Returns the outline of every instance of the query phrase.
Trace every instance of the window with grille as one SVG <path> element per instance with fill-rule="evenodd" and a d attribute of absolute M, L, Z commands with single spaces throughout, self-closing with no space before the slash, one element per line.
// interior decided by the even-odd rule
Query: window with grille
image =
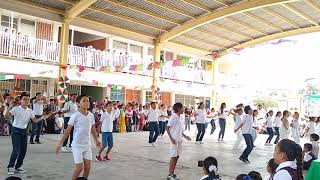
<path fill-rule="evenodd" d="M 146 53 L 150 56 L 153 56 L 153 48 L 148 48 L 148 52 Z"/>
<path fill-rule="evenodd" d="M 80 95 L 81 93 L 81 85 L 69 84 L 68 87 L 69 95 L 74 94 Z"/>
<path fill-rule="evenodd" d="M 123 90 L 119 90 L 115 88 L 116 89 L 111 88 L 110 91 L 110 101 L 117 101 L 124 102 L 125 91 Z"/>
<path fill-rule="evenodd" d="M 175 101 L 176 103 L 179 102 L 183 104 L 184 105 L 185 105 L 189 104 L 194 107 L 195 105 L 195 98 L 196 100 L 195 96 L 183 95 L 176 94 L 175 97 Z"/>
<path fill-rule="evenodd" d="M 127 51 L 128 44 L 127 43 L 114 40 L 113 43 L 113 48 L 117 50 L 126 51 Z"/>
<path fill-rule="evenodd" d="M 132 53 L 140 56 L 141 57 L 142 57 L 143 51 L 143 47 L 142 46 L 134 45 L 130 44 L 130 53 Z"/>
<path fill-rule="evenodd" d="M 36 93 L 40 92 L 38 93 L 46 93 L 48 92 L 47 85 L 47 80 L 32 80 L 31 93 L 33 93 L 29 95 L 32 97 L 36 95 Z"/>
<path fill-rule="evenodd" d="M 212 61 L 202 60 L 201 59 L 201 64 L 202 70 L 211 71 L 212 69 Z"/>
<path fill-rule="evenodd" d="M 9 29 L 10 31 L 11 25 L 11 16 L 2 15 L 1 18 L 1 31 L 5 31 L 5 29 Z M 13 27 L 12 25 L 13 31 L 14 29 L 17 34 L 18 24 L 18 18 L 13 18 Z"/>
<path fill-rule="evenodd" d="M 166 51 L 165 54 L 165 59 L 166 61 L 170 61 L 174 60 L 173 57 L 173 53 L 171 52 Z"/>

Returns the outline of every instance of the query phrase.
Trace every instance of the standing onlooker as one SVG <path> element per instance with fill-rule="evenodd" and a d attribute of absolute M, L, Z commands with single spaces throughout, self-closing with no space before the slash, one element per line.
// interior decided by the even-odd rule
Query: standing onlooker
<path fill-rule="evenodd" d="M 33 113 L 37 119 L 42 117 L 43 116 L 44 104 L 43 97 L 41 93 L 36 93 L 35 99 L 33 100 L 31 105 L 33 110 Z M 30 138 L 30 144 L 34 144 L 34 137 L 36 134 L 35 142 L 41 145 L 40 138 L 41 131 L 43 127 L 43 123 L 41 120 L 40 122 L 34 123 L 32 121 L 32 132 Z"/>
<path fill-rule="evenodd" d="M 62 134 L 64 129 L 64 123 L 63 114 L 60 112 L 58 112 L 55 116 L 54 124 L 54 128 L 55 132 L 53 133 L 58 134 Z"/>
<path fill-rule="evenodd" d="M 185 114 L 184 112 L 185 116 L 185 130 L 191 131 L 190 130 L 191 120 L 192 112 L 192 108 L 191 110 L 189 103 L 185 108 Z"/>
<path fill-rule="evenodd" d="M 77 112 L 78 108 L 77 104 L 76 103 L 76 99 L 77 95 L 76 94 L 72 94 L 69 101 L 64 104 L 63 111 L 62 111 L 64 114 L 64 129 L 66 130 L 68 127 L 68 123 L 70 118 L 73 114 Z M 63 147 L 62 145 L 61 150 L 63 152 L 67 152 L 68 149 L 67 148 L 68 139 L 70 139 L 69 146 L 70 149 L 73 139 L 73 128 L 72 128 L 69 134 L 63 143 Z"/>
<path fill-rule="evenodd" d="M 313 160 L 317 159 L 313 153 L 312 152 L 312 144 L 308 143 L 305 143 L 303 149 L 304 158 L 303 161 L 303 170 L 309 170 L 310 167 L 313 161 Z"/>
<path fill-rule="evenodd" d="M 237 139 L 233 147 L 234 150 L 239 149 L 240 149 L 240 144 L 243 138 L 242 132 L 241 130 L 242 118 L 241 118 L 243 113 L 243 109 L 237 109 L 235 110 L 234 119 L 234 133 L 236 134 L 237 138 Z"/>
<path fill-rule="evenodd" d="M 306 133 L 305 133 L 307 138 L 309 138 L 311 134 L 315 133 L 315 117 L 309 117 L 309 122 L 306 129 Z"/>
<path fill-rule="evenodd" d="M 274 119 L 273 125 L 275 130 L 275 133 L 277 136 L 274 142 L 274 144 L 277 144 L 280 138 L 280 133 L 279 128 L 280 130 L 281 122 L 282 112 L 280 111 L 279 110 L 276 114 L 275 118 Z"/>
<path fill-rule="evenodd" d="M 300 139 L 299 124 L 299 113 L 297 112 L 295 112 L 292 117 L 293 117 L 291 124 L 290 122 L 291 131 L 291 135 L 296 143 L 298 144 L 300 143 Z"/>
<path fill-rule="evenodd" d="M 159 112 L 158 116 L 159 114 L 159 121 L 160 137 L 162 138 L 165 132 L 166 121 L 168 117 L 166 108 L 164 104 L 161 104 L 160 107 Z"/>
<path fill-rule="evenodd" d="M 114 116 L 115 120 L 114 118 L 113 125 L 113 132 L 117 132 L 117 128 L 118 130 L 117 125 L 119 120 L 120 112 L 119 108 L 118 107 L 118 103 L 114 102 L 113 103 L 113 112 L 112 112 Z"/>
<path fill-rule="evenodd" d="M 120 104 L 119 107 L 120 112 L 118 124 L 118 128 L 120 133 L 122 133 L 126 132 L 126 123 L 125 116 L 124 105 L 122 104 Z"/>
<path fill-rule="evenodd" d="M 139 131 L 143 131 L 143 128 L 145 124 L 145 106 L 142 106 L 140 103 L 139 108 L 139 122 L 138 124 L 139 128 L 138 126 Z"/>
<path fill-rule="evenodd" d="M 251 133 L 252 129 L 252 125 L 253 121 L 252 116 L 253 112 L 250 106 L 245 106 L 244 111 L 246 115 L 245 115 L 242 123 L 239 128 L 242 128 L 242 133 L 245 140 L 247 146 L 246 148 L 243 152 L 239 159 L 245 163 L 250 163 L 250 161 L 248 159 L 249 154 L 250 154 L 253 148 L 253 139 Z"/>
<path fill-rule="evenodd" d="M 138 127 L 139 115 L 139 107 L 138 103 L 133 102 L 132 104 L 133 108 L 133 113 L 132 120 L 133 118 L 133 123 L 132 127 L 134 132 L 138 131 Z"/>
<path fill-rule="evenodd" d="M 271 141 L 274 135 L 273 128 L 272 119 L 273 115 L 273 111 L 271 109 L 266 115 L 266 124 L 267 132 L 269 136 L 266 141 L 265 145 L 271 145 Z"/>
<path fill-rule="evenodd" d="M 131 103 L 128 103 L 126 107 L 125 113 L 126 117 L 126 128 L 127 132 L 131 132 L 132 131 L 133 117 L 133 111 Z"/>
<path fill-rule="evenodd" d="M 200 102 L 198 106 L 198 108 L 196 112 L 195 113 L 196 122 L 198 133 L 197 132 L 196 142 L 194 143 L 199 144 L 203 144 L 203 142 L 202 141 L 205 133 L 206 127 L 205 129 L 206 117 L 206 113 L 204 111 L 204 103 L 202 102 Z"/>
<path fill-rule="evenodd" d="M 191 138 L 183 133 L 183 123 L 181 122 L 180 115 L 183 114 L 184 110 L 183 111 L 183 106 L 181 103 L 177 103 L 173 105 L 173 109 L 174 113 L 170 118 L 167 125 L 166 129 L 171 142 L 170 143 L 170 154 L 169 173 L 167 179 L 168 180 L 177 180 L 177 176 L 174 173 L 176 166 L 178 160 L 182 152 L 182 137 L 183 137 L 189 141 L 191 140 Z"/>
<path fill-rule="evenodd" d="M 220 141 L 223 142 L 223 140 L 225 132 L 226 123 L 226 119 L 229 114 L 229 113 L 226 109 L 226 103 L 222 103 L 221 105 L 218 113 L 219 117 L 219 122 L 220 130 L 218 139 L 219 143 Z"/>
<path fill-rule="evenodd" d="M 211 110 L 208 116 L 210 118 L 211 130 L 210 135 L 212 135 L 216 129 L 216 126 L 215 121 L 218 115 L 217 114 L 214 108 L 211 108 Z"/>
<path fill-rule="evenodd" d="M 289 137 L 290 130 L 289 129 L 289 123 L 288 119 L 289 115 L 289 111 L 285 110 L 284 112 L 283 110 L 283 115 L 281 121 L 280 133 L 280 139 L 288 139 Z"/>
<path fill-rule="evenodd" d="M 148 141 L 152 146 L 156 146 L 154 144 L 156 141 L 159 134 L 158 114 L 158 113 L 156 109 L 156 104 L 155 102 L 151 102 L 151 106 L 146 113 L 147 118 L 148 122 L 149 130 L 149 141 Z"/>

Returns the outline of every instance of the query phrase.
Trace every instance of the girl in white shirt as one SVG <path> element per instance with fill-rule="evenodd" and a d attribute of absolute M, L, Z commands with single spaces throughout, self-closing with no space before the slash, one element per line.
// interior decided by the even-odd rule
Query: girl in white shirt
<path fill-rule="evenodd" d="M 291 135 L 296 143 L 299 144 L 300 140 L 299 125 L 299 113 L 297 112 L 295 112 L 293 116 L 291 117 L 293 117 L 292 121 L 290 125 L 291 129 Z"/>
<path fill-rule="evenodd" d="M 272 121 L 273 112 L 271 109 L 266 115 L 266 122 L 267 132 L 269 136 L 267 140 L 266 139 L 266 144 L 264 145 L 272 145 L 270 144 L 274 134 L 273 130 L 273 126 Z"/>
<path fill-rule="evenodd" d="M 289 115 L 289 111 L 285 110 L 283 113 L 283 116 L 281 120 L 282 121 L 280 129 L 280 139 L 288 139 L 289 137 L 290 130 L 289 129 L 289 123 L 288 119 Z"/>
<path fill-rule="evenodd" d="M 281 125 L 281 121 L 282 113 L 283 112 L 279 111 L 276 113 L 276 115 L 274 119 L 273 125 L 274 127 L 275 133 L 277 136 L 274 142 L 274 144 L 277 144 L 280 138 L 280 134 L 279 130 Z"/>
<path fill-rule="evenodd" d="M 297 145 L 294 141 L 287 139 L 283 139 L 276 145 L 273 157 L 276 164 L 279 164 L 278 169 L 277 167 L 276 172 L 274 175 L 273 180 L 303 180 L 302 165 L 303 160 L 301 159 L 303 158 L 302 153 L 302 149 L 298 143 Z"/>
<path fill-rule="evenodd" d="M 226 109 L 226 103 L 222 103 L 219 109 L 218 116 L 219 114 L 219 122 L 220 130 L 218 139 L 219 143 L 220 141 L 223 142 L 223 140 L 225 132 L 226 123 L 226 119 L 229 114 L 229 113 Z"/>
<path fill-rule="evenodd" d="M 315 133 L 315 117 L 309 117 L 309 122 L 306 129 L 306 136 L 309 140 L 311 134 Z"/>
<path fill-rule="evenodd" d="M 241 128 L 239 128 L 242 123 L 242 121 L 241 117 L 243 113 L 243 110 L 241 109 L 237 109 L 235 110 L 234 119 L 234 133 L 236 134 L 237 138 L 237 139 L 233 147 L 234 150 L 239 149 L 241 148 L 239 146 L 243 138 L 243 137 L 242 133 Z"/>
<path fill-rule="evenodd" d="M 198 131 L 196 139 L 196 144 L 203 144 L 202 140 L 205 133 L 206 114 L 205 115 L 204 108 L 204 103 L 202 102 L 200 103 L 199 103 L 197 111 L 195 113 L 197 129 Z"/>

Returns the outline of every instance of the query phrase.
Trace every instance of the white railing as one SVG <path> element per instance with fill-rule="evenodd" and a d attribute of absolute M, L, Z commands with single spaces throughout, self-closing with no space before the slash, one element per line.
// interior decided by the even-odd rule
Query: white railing
<path fill-rule="evenodd" d="M 82 47 L 70 45 L 68 47 L 68 64 L 73 65 L 82 65 L 91 68 L 95 68 L 101 66 L 124 66 L 124 72 L 136 74 L 151 76 L 153 71 L 147 70 L 148 64 L 152 62 L 151 58 L 147 57 L 144 61 L 140 54 L 132 54 L 128 55 L 127 53 L 113 50 L 103 51 L 95 49 L 91 47 Z M 38 39 L 22 35 L 0 32 L 0 55 L 15 57 L 23 59 L 30 59 L 45 62 L 49 62 L 57 64 L 59 60 L 59 49 L 60 43 L 41 39 Z M 163 68 L 159 70 L 158 76 L 162 78 L 195 82 L 204 83 L 211 83 L 211 75 L 207 72 L 196 68 L 184 66 L 173 67 L 172 62 L 168 62 Z M 134 65 L 137 64 L 143 64 L 143 71 L 129 71 L 130 65 Z"/>

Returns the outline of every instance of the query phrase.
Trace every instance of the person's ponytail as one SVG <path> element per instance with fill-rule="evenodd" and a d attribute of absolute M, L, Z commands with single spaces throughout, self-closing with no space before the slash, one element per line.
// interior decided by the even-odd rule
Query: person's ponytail
<path fill-rule="evenodd" d="M 303 180 L 303 174 L 302 170 L 303 162 L 303 158 L 302 149 L 300 145 L 298 144 L 296 144 L 296 151 L 294 152 L 296 152 L 295 156 L 296 154 L 296 158 L 297 170 L 298 180 Z"/>

